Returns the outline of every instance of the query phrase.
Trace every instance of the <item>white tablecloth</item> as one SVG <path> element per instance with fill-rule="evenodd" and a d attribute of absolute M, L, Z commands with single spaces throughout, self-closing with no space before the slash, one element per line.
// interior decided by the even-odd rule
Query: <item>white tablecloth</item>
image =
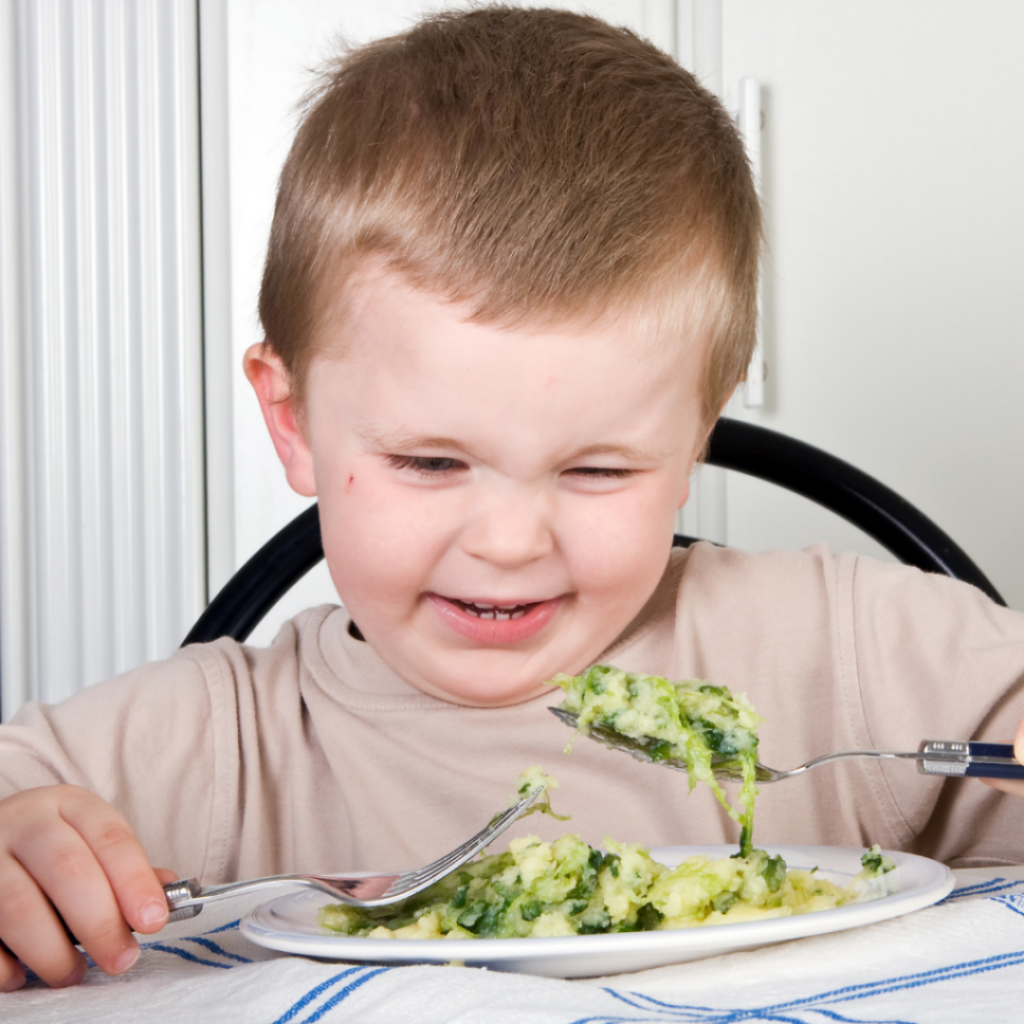
<path fill-rule="evenodd" d="M 938 906 L 900 918 L 852 930 L 655 970 L 598 979 L 564 981 L 457 967 L 349 965 L 272 953 L 250 944 L 238 932 L 238 918 L 252 903 L 236 901 L 210 905 L 197 919 L 179 923 L 143 942 L 143 955 L 129 975 L 111 980 L 93 968 L 77 988 L 52 992 L 34 981 L 17 993 L 0 996 L 0 1021 L 20 1024 L 153 1021 L 289 1024 L 348 1021 L 398 1024 L 479 1021 L 491 1024 L 611 1024 L 615 1022 L 783 1022 L 801 1024 L 880 1022 L 1018 1024 L 1024 1020 L 1024 868 L 959 871 L 955 892 Z"/>

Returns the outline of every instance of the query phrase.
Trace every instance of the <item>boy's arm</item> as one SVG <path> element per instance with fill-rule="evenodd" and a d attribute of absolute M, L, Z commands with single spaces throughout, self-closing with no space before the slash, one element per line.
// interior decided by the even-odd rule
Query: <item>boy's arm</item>
<path fill-rule="evenodd" d="M 233 718 L 232 686 L 216 685 L 230 680 L 230 672 L 218 672 L 213 655 L 204 659 L 181 655 L 90 688 L 57 706 L 28 705 L 9 726 L 0 727 L 0 937 L 10 950 L 0 949 L 0 989 L 18 987 L 25 978 L 15 956 L 51 985 L 74 984 L 84 971 L 84 960 L 67 939 L 54 907 L 101 969 L 113 974 L 128 969 L 139 951 L 130 930 L 153 933 L 167 921 L 161 884 L 181 875 L 201 875 L 210 870 L 210 828 L 222 767 L 232 772 L 231 756 L 214 757 L 214 728 L 223 717 Z M 154 872 L 150 860 L 174 870 Z"/>
<path fill-rule="evenodd" d="M 225 794 L 217 791 L 237 779 L 237 749 L 230 751 L 230 733 L 237 730 L 233 680 L 214 653 L 183 653 L 92 686 L 57 705 L 25 705 L 11 724 L 0 727 L 0 799 L 35 787 L 68 784 L 90 790 L 118 809 L 155 863 L 196 876 L 216 874 L 222 865 L 208 861 L 215 794 L 219 796 L 219 808 L 237 797 L 236 786 Z"/>
<path fill-rule="evenodd" d="M 1018 758 L 1024 751 L 1024 614 L 998 606 L 968 584 L 899 567 L 858 559 L 854 592 L 854 632 L 846 649 L 855 653 L 859 687 L 849 695 L 861 701 L 868 728 L 865 743 L 877 749 L 913 749 L 906 744 L 927 739 L 1014 742 Z M 1024 806 L 1004 799 L 972 778 L 939 784 L 936 778 L 886 765 L 879 767 L 914 838 L 911 849 L 963 867 L 995 862 L 1024 863 Z M 1024 797 L 1023 786 L 1007 780 L 994 787 Z"/>

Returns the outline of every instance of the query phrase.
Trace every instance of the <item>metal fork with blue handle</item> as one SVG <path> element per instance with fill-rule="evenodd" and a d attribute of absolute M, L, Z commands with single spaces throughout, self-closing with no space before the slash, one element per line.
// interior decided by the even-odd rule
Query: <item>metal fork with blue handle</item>
<path fill-rule="evenodd" d="M 1024 779 L 1024 766 L 1014 758 L 1012 745 L 983 742 L 926 740 L 916 752 L 902 752 L 867 750 L 848 750 L 823 755 L 792 769 L 778 770 L 759 763 L 754 764 L 757 783 L 770 783 L 797 776 L 827 763 L 850 758 L 898 759 L 915 760 L 921 773 L 954 777 L 967 776 L 989 778 Z M 590 723 L 582 730 L 584 734 L 610 748 L 628 753 L 640 760 L 683 771 L 687 770 L 686 762 L 673 758 L 655 758 L 650 751 L 656 746 L 663 746 L 663 741 L 652 737 L 633 738 L 606 727 Z M 736 758 L 720 757 L 712 760 L 712 772 L 717 778 L 742 780 L 742 766 Z M 578 714 L 552 707 L 550 711 L 571 728 L 579 728 Z"/>

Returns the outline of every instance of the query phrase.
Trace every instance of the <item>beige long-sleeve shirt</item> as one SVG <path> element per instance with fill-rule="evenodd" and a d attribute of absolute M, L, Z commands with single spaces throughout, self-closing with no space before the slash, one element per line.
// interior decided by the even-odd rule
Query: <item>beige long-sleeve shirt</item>
<path fill-rule="evenodd" d="M 62 781 L 86 786 L 115 804 L 134 826 L 153 863 L 208 882 L 280 872 L 403 868 L 425 862 L 460 843 L 504 806 L 520 770 L 538 763 L 562 782 L 553 802 L 572 822 L 532 816 L 509 835 L 532 831 L 549 839 L 571 829 L 596 845 L 605 836 L 652 845 L 735 842 L 739 831 L 704 786 L 689 794 L 686 777 L 577 738 L 569 757 L 562 753 L 572 734 L 547 711 L 560 692 L 503 709 L 462 708 L 422 694 L 393 674 L 370 646 L 352 636 L 345 610 L 325 605 L 291 620 L 268 649 L 249 648 L 227 640 L 183 649 L 171 658 L 93 687 L 55 707 L 31 705 L 0 732 L 0 795 Z M 995 606 L 975 589 L 937 576 L 818 549 L 754 555 L 701 545 L 673 554 L 662 582 L 641 614 L 600 659 L 626 669 L 680 678 L 703 678 L 746 693 L 762 716 L 760 760 L 785 768 L 828 751 L 856 748 L 914 750 L 923 738 L 1012 740 L 1024 709 L 1024 615 Z M 960 865 L 1024 861 L 1024 803 L 973 780 L 944 780 L 919 774 L 912 762 L 858 761 L 836 763 L 790 781 L 761 787 L 753 832 L 757 843 L 868 845 L 911 850 Z"/>

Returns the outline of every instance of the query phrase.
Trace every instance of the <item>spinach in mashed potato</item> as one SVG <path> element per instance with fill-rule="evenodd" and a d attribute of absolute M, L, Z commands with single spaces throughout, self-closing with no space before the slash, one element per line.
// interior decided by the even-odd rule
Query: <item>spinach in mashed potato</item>
<path fill-rule="evenodd" d="M 740 855 L 751 856 L 756 772 L 757 727 L 762 721 L 743 694 L 732 694 L 728 688 L 699 680 L 672 682 L 662 677 L 627 672 L 607 665 L 599 665 L 576 677 L 560 675 L 551 681 L 566 691 L 561 709 L 577 714 L 579 731 L 588 733 L 594 725 L 637 741 L 644 755 L 655 762 L 674 758 L 686 768 L 691 789 L 699 782 L 705 782 L 732 818 L 740 824 Z M 742 778 L 739 800 L 742 810 L 733 807 L 712 769 Z"/>
<path fill-rule="evenodd" d="M 605 839 L 605 851 L 595 850 L 575 835 L 566 835 L 551 843 L 529 836 L 514 839 L 505 853 L 480 858 L 398 906 L 366 910 L 336 904 L 320 910 L 320 924 L 336 932 L 356 937 L 415 939 L 450 939 L 544 937 L 683 928 L 795 915 L 836 907 L 859 898 L 862 883 L 893 866 L 887 857 L 866 866 L 845 890 L 808 870 L 787 870 L 782 858 L 756 849 L 751 856 L 714 859 L 703 856 L 689 857 L 673 869 L 654 861 L 642 846 Z"/>
<path fill-rule="evenodd" d="M 782 858 L 760 850 L 729 858 L 689 857 L 673 869 L 654 861 L 642 846 L 606 840 L 603 852 L 571 834 L 549 843 L 531 835 L 514 839 L 505 853 L 480 857 L 401 904 L 369 910 L 334 904 L 320 909 L 320 925 L 344 935 L 375 938 L 430 939 L 548 937 L 691 927 L 804 913 L 835 907 L 859 897 L 866 881 L 891 869 L 894 864 L 875 846 L 862 857 L 863 869 L 845 890 L 807 870 L 788 870 Z M 535 768 L 521 774 L 516 790 L 558 784 Z"/>

